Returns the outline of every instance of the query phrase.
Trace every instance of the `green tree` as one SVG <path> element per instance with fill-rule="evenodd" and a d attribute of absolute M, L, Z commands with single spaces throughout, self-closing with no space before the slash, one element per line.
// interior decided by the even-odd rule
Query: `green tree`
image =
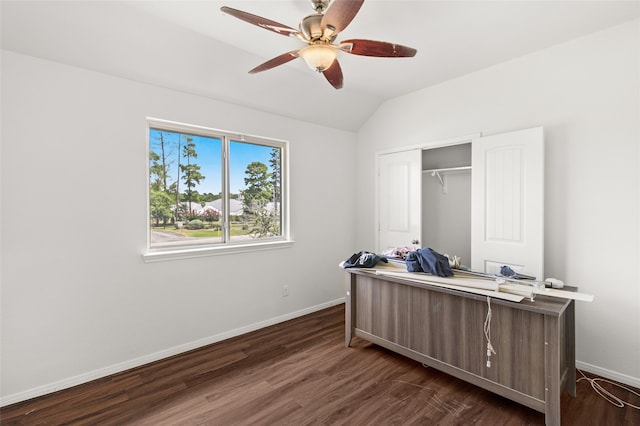
<path fill-rule="evenodd" d="M 203 193 L 202 195 L 201 193 L 201 198 L 200 200 L 204 202 L 210 202 L 214 201 L 218 198 L 220 198 L 220 196 L 215 195 L 212 193 Z"/>
<path fill-rule="evenodd" d="M 273 190 L 272 200 L 274 204 L 274 213 L 276 217 L 278 214 L 281 198 L 281 160 L 280 149 L 275 148 L 270 151 L 270 158 L 269 162 L 272 170 L 271 176 L 272 192 Z"/>
<path fill-rule="evenodd" d="M 158 226 L 162 220 L 163 225 L 166 226 L 167 220 L 171 218 L 172 215 L 171 206 L 173 202 L 171 195 L 164 191 L 154 189 L 150 189 L 150 214 L 152 219 L 155 220 L 156 226 Z"/>
<path fill-rule="evenodd" d="M 262 209 L 255 214 L 254 227 L 250 231 L 251 235 L 257 238 L 280 234 L 279 233 L 279 226 L 275 216 L 272 212 L 267 211 L 266 209 Z"/>
<path fill-rule="evenodd" d="M 150 166 L 149 164 L 150 191 L 161 191 L 169 194 L 173 194 L 168 183 L 170 176 L 171 166 L 172 162 L 171 158 L 175 155 L 174 146 L 171 142 L 170 136 L 176 135 L 170 132 L 157 131 L 153 130 L 154 137 L 151 143 L 149 155 Z M 172 218 L 170 214 L 168 217 L 160 215 L 156 217 L 163 217 L 163 224 L 166 225 L 166 221 Z M 150 206 L 152 210 L 158 206 L 151 206 L 151 196 L 150 199 Z"/>
<path fill-rule="evenodd" d="M 169 159 L 171 155 L 170 152 L 170 147 L 167 140 L 165 142 L 165 134 L 161 130 L 158 134 L 158 147 L 160 152 L 157 159 L 158 166 L 157 173 L 158 178 L 161 183 L 161 190 L 166 191 L 168 190 L 167 181 L 169 177 L 169 170 L 171 163 Z"/>
<path fill-rule="evenodd" d="M 252 162 L 246 167 L 244 182 L 247 188 L 241 191 L 243 198 L 243 203 L 247 211 L 254 215 L 265 207 L 267 203 L 271 200 L 272 194 L 272 184 L 270 180 L 267 166 L 260 162 Z"/>
<path fill-rule="evenodd" d="M 181 145 L 181 138 L 178 134 L 177 143 L 177 153 L 178 151 L 177 160 L 177 176 L 175 181 L 172 185 L 173 192 L 175 195 L 175 206 L 176 222 L 181 218 L 181 212 L 183 209 L 180 203 L 180 171 L 181 171 L 180 167 Z"/>
<path fill-rule="evenodd" d="M 192 160 L 197 158 L 196 144 L 194 143 L 192 138 L 187 135 L 183 135 L 186 143 L 183 147 L 182 156 L 186 160 L 186 164 L 180 164 L 179 167 L 183 175 L 183 181 L 186 187 L 185 193 L 188 201 L 188 210 L 192 212 L 192 202 L 196 202 L 200 201 L 196 199 L 197 191 L 194 192 L 194 188 L 199 184 L 201 180 L 205 179 L 205 176 L 200 173 L 200 166 L 195 163 L 192 163 Z"/>
<path fill-rule="evenodd" d="M 164 169 L 159 161 L 161 157 L 156 153 L 154 151 L 150 151 L 149 156 L 151 164 L 149 169 L 150 175 L 150 186 L 151 190 L 161 191 L 165 189 L 162 186 L 162 178 L 165 173 Z"/>

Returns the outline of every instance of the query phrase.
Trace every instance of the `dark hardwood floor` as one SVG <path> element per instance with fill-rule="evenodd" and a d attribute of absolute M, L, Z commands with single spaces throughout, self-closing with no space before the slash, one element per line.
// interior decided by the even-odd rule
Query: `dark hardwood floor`
<path fill-rule="evenodd" d="M 544 425 L 544 415 L 357 338 L 350 349 L 344 346 L 344 305 L 331 308 L 157 362 L 42 397 L 2 408 L 0 414 L 1 425 L 341 425 Z M 588 382 L 583 380 L 577 383 L 577 398 L 571 398 L 565 393 L 562 398 L 562 423 L 568 425 L 640 425 L 640 411 L 628 407 L 616 408 L 594 392 Z M 608 387 L 614 394 L 636 405 L 640 405 L 639 397 Z"/>

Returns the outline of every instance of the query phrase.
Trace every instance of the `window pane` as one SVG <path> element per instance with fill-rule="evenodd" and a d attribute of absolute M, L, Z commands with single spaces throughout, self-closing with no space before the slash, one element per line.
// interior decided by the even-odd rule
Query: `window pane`
<path fill-rule="evenodd" d="M 236 141 L 229 141 L 229 179 L 230 201 L 230 219 L 231 223 L 230 234 L 231 241 L 238 241 L 261 238 L 278 237 L 282 235 L 282 208 L 281 193 L 282 185 L 281 180 L 282 148 Z"/>
<path fill-rule="evenodd" d="M 245 136 L 221 130 L 149 118 L 149 128 L 149 250 L 144 258 L 160 260 L 185 256 L 237 252 L 257 246 L 261 249 L 281 246 L 288 242 L 289 232 L 286 176 L 287 142 L 255 136 Z"/>
<path fill-rule="evenodd" d="M 175 132 L 151 128 L 149 135 L 149 180 L 150 234 L 150 247 L 219 243 L 223 241 L 222 220 L 224 216 L 222 198 L 222 139 Z"/>

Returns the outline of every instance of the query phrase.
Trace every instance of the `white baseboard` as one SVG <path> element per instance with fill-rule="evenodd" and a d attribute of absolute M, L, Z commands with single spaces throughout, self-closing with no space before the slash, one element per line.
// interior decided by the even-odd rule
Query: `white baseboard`
<path fill-rule="evenodd" d="M 0 398 L 0 407 L 23 401 L 75 386 L 150 363 L 211 344 L 270 326 L 334 306 L 345 302 L 345 298 L 341 298 L 280 316 L 233 330 L 181 345 L 151 354 L 89 372 Z"/>
<path fill-rule="evenodd" d="M 181 345 L 158 352 L 72 377 L 0 398 L 0 407 L 20 402 L 85 383 L 104 377 L 124 371 L 195 349 L 283 322 L 346 302 L 344 298 L 331 301 L 327 302 L 257 323 Z M 586 372 L 635 387 L 640 389 L 640 379 L 580 361 L 576 361 L 576 367 Z"/>
<path fill-rule="evenodd" d="M 640 378 L 630 376 L 614 371 L 603 368 L 590 364 L 579 361 L 576 361 L 576 367 L 581 370 L 595 375 L 604 378 L 622 383 L 640 389 Z M 581 377 L 578 373 L 577 378 Z"/>

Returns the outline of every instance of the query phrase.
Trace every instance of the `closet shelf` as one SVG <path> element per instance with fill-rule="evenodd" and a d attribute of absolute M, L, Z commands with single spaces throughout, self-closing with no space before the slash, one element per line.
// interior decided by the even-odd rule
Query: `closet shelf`
<path fill-rule="evenodd" d="M 473 166 L 462 166 L 460 167 L 439 168 L 434 169 L 424 170 L 422 170 L 422 173 L 433 173 L 431 174 L 438 173 L 454 171 L 471 170 Z"/>

